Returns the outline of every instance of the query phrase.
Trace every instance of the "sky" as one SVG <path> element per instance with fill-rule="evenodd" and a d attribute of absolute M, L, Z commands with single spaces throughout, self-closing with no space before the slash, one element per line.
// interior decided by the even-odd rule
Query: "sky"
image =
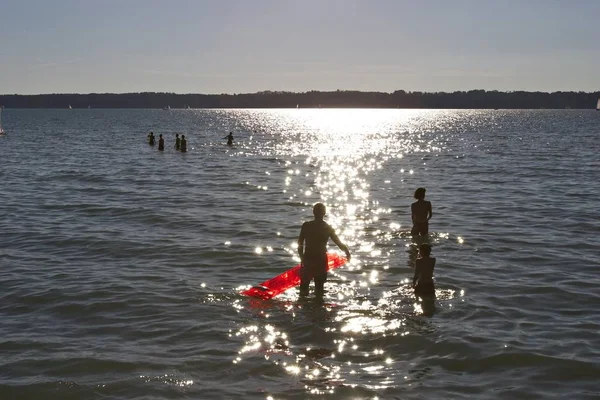
<path fill-rule="evenodd" d="M 509 91 L 600 91 L 600 0 L 185 0 L 0 0 L 0 94 L 165 92 L 186 93 L 245 93 L 263 91 L 353 90 L 391 92 L 397 90 L 435 92 L 479 89 Z"/>

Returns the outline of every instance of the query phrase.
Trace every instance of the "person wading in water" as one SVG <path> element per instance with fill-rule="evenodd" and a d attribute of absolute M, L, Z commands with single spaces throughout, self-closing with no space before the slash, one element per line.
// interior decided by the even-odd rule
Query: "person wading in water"
<path fill-rule="evenodd" d="M 327 243 L 330 238 L 346 255 L 348 261 L 350 261 L 351 255 L 347 246 L 340 240 L 332 227 L 323 220 L 326 213 L 326 206 L 322 203 L 316 203 L 313 208 L 314 220 L 303 223 L 298 240 L 298 253 L 302 261 L 302 267 L 300 271 L 301 282 L 300 285 L 300 296 L 304 296 L 308 295 L 310 282 L 313 278 L 315 282 L 315 296 L 322 297 L 324 293 L 324 285 L 327 278 L 327 267 L 328 263 L 327 254 Z"/>

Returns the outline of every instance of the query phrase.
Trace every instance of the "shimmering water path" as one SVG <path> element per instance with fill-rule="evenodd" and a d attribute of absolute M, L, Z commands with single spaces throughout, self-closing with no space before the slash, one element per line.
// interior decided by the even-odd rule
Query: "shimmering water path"
<path fill-rule="evenodd" d="M 538 111 L 362 110 L 3 110 L 3 125 L 7 133 L 0 141 L 0 399 L 259 399 L 564 398 L 591 399 L 600 397 L 600 276 L 600 201 L 600 114 L 591 110 Z M 302 222 L 311 218 L 311 206 L 319 200 L 329 205 L 327 219 L 353 251 L 352 263 L 330 274 L 324 305 L 312 298 L 300 301 L 294 289 L 268 303 L 239 296 L 238 291 L 280 273 L 297 262 L 295 244 Z M 437 301 L 416 302 L 409 288 L 415 244 L 410 234 L 410 205 L 415 187 L 425 186 L 434 211 L 429 240 L 436 258 Z M 166 151 L 160 152 L 145 143 L 150 130 L 166 137 Z M 183 155 L 172 148 L 175 132 L 187 135 L 189 152 Z M 236 146 L 225 146 L 224 135 L 233 130 Z"/>

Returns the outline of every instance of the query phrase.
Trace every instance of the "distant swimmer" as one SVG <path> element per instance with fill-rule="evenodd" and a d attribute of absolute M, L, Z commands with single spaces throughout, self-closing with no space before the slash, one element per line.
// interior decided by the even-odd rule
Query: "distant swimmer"
<path fill-rule="evenodd" d="M 308 295 L 310 281 L 314 278 L 315 284 L 315 296 L 322 297 L 324 293 L 324 285 L 327 278 L 327 245 L 329 237 L 346 255 L 349 262 L 351 257 L 348 247 L 338 238 L 334 229 L 323 220 L 326 213 L 326 206 L 322 203 L 316 203 L 313 208 L 314 220 L 306 222 L 302 225 L 300 235 L 298 239 L 298 253 L 302 261 L 302 265 L 300 273 L 301 278 L 300 289 L 300 296 L 304 296 Z"/>
<path fill-rule="evenodd" d="M 426 191 L 426 188 L 418 188 L 414 194 L 414 198 L 418 200 L 411 205 L 411 212 L 413 227 L 410 234 L 426 236 L 428 233 L 428 223 L 432 216 L 432 209 L 431 202 L 424 200 Z"/>
<path fill-rule="evenodd" d="M 229 135 L 228 135 L 223 138 L 227 138 L 227 145 L 232 146 L 233 144 L 233 140 L 234 138 L 232 132 L 230 132 Z"/>
<path fill-rule="evenodd" d="M 182 152 L 186 152 L 187 150 L 187 140 L 185 139 L 185 135 L 182 134 L 181 138 L 180 147 L 180 151 Z"/>
<path fill-rule="evenodd" d="M 155 144 L 155 137 L 153 133 L 154 132 L 150 132 L 148 135 L 148 139 L 149 143 L 150 146 L 154 146 Z"/>
<path fill-rule="evenodd" d="M 179 138 L 179 134 L 176 134 L 175 143 L 175 148 L 176 150 L 180 150 L 181 143 L 181 139 Z"/>
<path fill-rule="evenodd" d="M 415 267 L 415 271 L 412 284 L 416 295 L 420 297 L 431 297 L 435 296 L 435 289 L 433 279 L 433 275 L 436 259 L 431 257 L 430 258 L 431 250 L 431 246 L 428 244 L 422 244 L 419 248 L 420 257 L 416 260 Z"/>
<path fill-rule="evenodd" d="M 159 134 L 158 146 L 158 150 L 160 151 L 164 151 L 164 140 L 162 136 L 162 134 Z"/>

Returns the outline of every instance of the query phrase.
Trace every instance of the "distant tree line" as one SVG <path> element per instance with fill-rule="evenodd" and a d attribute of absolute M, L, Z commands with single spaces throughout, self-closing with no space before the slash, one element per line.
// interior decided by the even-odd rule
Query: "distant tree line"
<path fill-rule="evenodd" d="M 600 92 L 537 92 L 515 91 L 509 92 L 478 90 L 451 92 L 409 92 L 399 90 L 392 93 L 380 92 L 346 91 L 310 91 L 301 93 L 277 91 L 267 91 L 243 94 L 182 94 L 149 92 L 114 94 L 110 93 L 17 95 L 0 95 L 0 105 L 9 108 L 96 108 L 278 108 L 407 108 L 460 109 L 562 109 L 566 108 L 583 109 L 595 108 Z"/>

